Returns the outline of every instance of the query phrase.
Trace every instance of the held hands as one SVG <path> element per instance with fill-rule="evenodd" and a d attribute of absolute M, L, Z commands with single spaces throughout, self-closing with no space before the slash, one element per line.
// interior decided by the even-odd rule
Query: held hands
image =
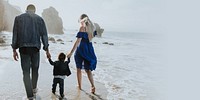
<path fill-rule="evenodd" d="M 72 54 L 71 52 L 67 54 L 67 58 L 71 58 Z"/>
<path fill-rule="evenodd" d="M 47 58 L 50 59 L 51 57 L 51 53 L 50 55 L 49 50 L 47 50 L 46 53 Z"/>

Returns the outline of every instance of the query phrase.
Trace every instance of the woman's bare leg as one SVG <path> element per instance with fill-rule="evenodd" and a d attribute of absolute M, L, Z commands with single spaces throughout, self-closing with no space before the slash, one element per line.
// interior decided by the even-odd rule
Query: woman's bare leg
<path fill-rule="evenodd" d="M 77 68 L 77 78 L 78 84 L 78 88 L 81 90 L 82 77 L 81 69 L 79 68 Z"/>
<path fill-rule="evenodd" d="M 85 70 L 87 74 L 89 80 L 91 84 L 91 92 L 94 93 L 95 92 L 95 88 L 94 83 L 92 72 L 89 70 Z"/>

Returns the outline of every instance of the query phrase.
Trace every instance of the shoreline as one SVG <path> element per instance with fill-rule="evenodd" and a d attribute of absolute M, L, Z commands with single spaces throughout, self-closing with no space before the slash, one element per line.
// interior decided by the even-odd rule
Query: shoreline
<path fill-rule="evenodd" d="M 1 46 L 0 51 L 1 49 L 0 58 L 0 75 L 1 75 L 0 79 L 1 83 L 0 84 L 2 87 L 0 91 L 1 92 L 0 97 L 0 99 L 7 100 L 17 100 L 15 99 L 21 100 L 25 97 L 26 97 L 25 87 L 24 86 L 22 72 L 21 68 L 20 61 L 14 61 L 12 57 L 12 51 L 10 47 L 8 46 Z M 108 92 L 103 83 L 100 83 L 94 80 L 95 84 L 96 90 L 95 94 L 90 93 L 90 86 L 89 81 L 85 75 L 82 75 L 82 90 L 78 90 L 76 86 L 77 82 L 76 77 L 76 72 L 75 72 L 73 64 L 71 64 L 70 67 L 72 74 L 68 77 L 65 78 L 64 83 L 64 93 L 67 100 L 106 100 L 106 99 Z M 38 91 L 37 95 L 36 100 L 48 100 L 52 99 L 52 95 L 51 90 L 53 81 L 53 77 L 52 72 L 53 74 L 53 68 L 49 63 L 46 58 L 44 51 L 40 51 L 40 65 L 39 72 L 38 87 Z M 59 94 L 59 86 L 58 84 L 56 90 L 56 94 Z M 73 62 L 74 61 L 70 62 L 73 63 Z"/>
<path fill-rule="evenodd" d="M 164 70 L 166 66 L 161 62 L 164 60 L 162 54 L 161 55 L 163 49 L 162 46 L 163 42 L 159 40 L 163 37 L 155 36 L 149 37 L 149 35 L 121 33 L 108 33 L 104 34 L 102 38 L 94 38 L 94 48 L 98 58 L 97 69 L 93 73 L 94 77 L 97 96 L 90 94 L 90 85 L 85 72 L 83 69 L 83 91 L 77 91 L 76 84 L 77 84 L 76 75 L 76 69 L 73 56 L 71 59 L 71 63 L 69 65 L 71 69 L 73 76 L 67 77 L 65 80 L 65 94 L 67 99 L 72 100 L 79 100 L 82 98 L 86 98 L 86 100 L 119 99 L 125 99 L 129 100 L 136 99 L 150 100 L 148 99 L 157 100 L 165 100 L 165 85 L 164 80 L 166 79 Z M 1 74 L 0 80 L 3 83 L 0 83 L 1 89 L 0 99 L 5 100 L 21 100 L 25 96 L 25 92 L 23 83 L 22 78 L 22 73 L 20 63 L 13 60 L 12 55 L 12 50 L 10 46 L 0 46 L 0 76 Z M 38 87 L 39 88 L 38 95 L 45 100 L 51 97 L 51 88 L 53 77 L 52 72 L 53 68 L 49 63 L 46 58 L 45 52 L 41 48 L 40 73 Z M 49 41 L 50 48 L 49 48 L 53 61 L 57 60 L 57 55 L 61 52 L 68 53 L 73 45 L 77 35 L 72 32 L 68 32 L 62 35 L 49 34 L 49 37 L 53 37 L 56 41 Z M 5 33 L 6 43 L 11 44 L 12 33 Z M 105 42 L 116 44 L 112 45 L 103 44 Z M 120 34 L 125 34 L 122 38 Z"/>

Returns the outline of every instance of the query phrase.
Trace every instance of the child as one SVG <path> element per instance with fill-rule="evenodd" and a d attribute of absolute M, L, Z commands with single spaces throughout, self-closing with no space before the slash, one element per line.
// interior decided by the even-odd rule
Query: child
<path fill-rule="evenodd" d="M 71 72 L 68 65 L 70 62 L 70 58 L 68 58 L 68 61 L 65 61 L 66 55 L 64 53 L 60 53 L 58 57 L 58 61 L 53 62 L 50 57 L 49 60 L 50 64 L 54 66 L 53 71 L 54 78 L 53 81 L 52 89 L 52 93 L 55 94 L 56 90 L 57 83 L 59 84 L 60 90 L 60 94 L 61 98 L 64 98 L 64 83 L 65 75 L 68 76 L 72 73 Z"/>

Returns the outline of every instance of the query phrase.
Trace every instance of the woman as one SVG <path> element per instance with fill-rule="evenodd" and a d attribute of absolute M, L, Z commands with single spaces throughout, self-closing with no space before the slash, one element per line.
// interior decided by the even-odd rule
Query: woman
<path fill-rule="evenodd" d="M 81 86 L 82 76 L 81 69 L 85 69 L 86 72 L 91 85 L 91 93 L 95 93 L 95 88 L 92 73 L 92 71 L 96 69 L 97 60 L 96 57 L 93 46 L 91 41 L 94 36 L 93 34 L 94 30 L 94 27 L 88 16 L 86 14 L 82 14 L 80 17 L 79 21 L 80 23 L 80 28 L 78 33 L 77 34 L 77 39 L 72 49 L 68 55 L 68 57 L 72 57 L 71 56 L 75 50 L 75 54 L 74 56 L 76 64 L 77 69 L 77 73 L 78 87 L 81 91 Z"/>

